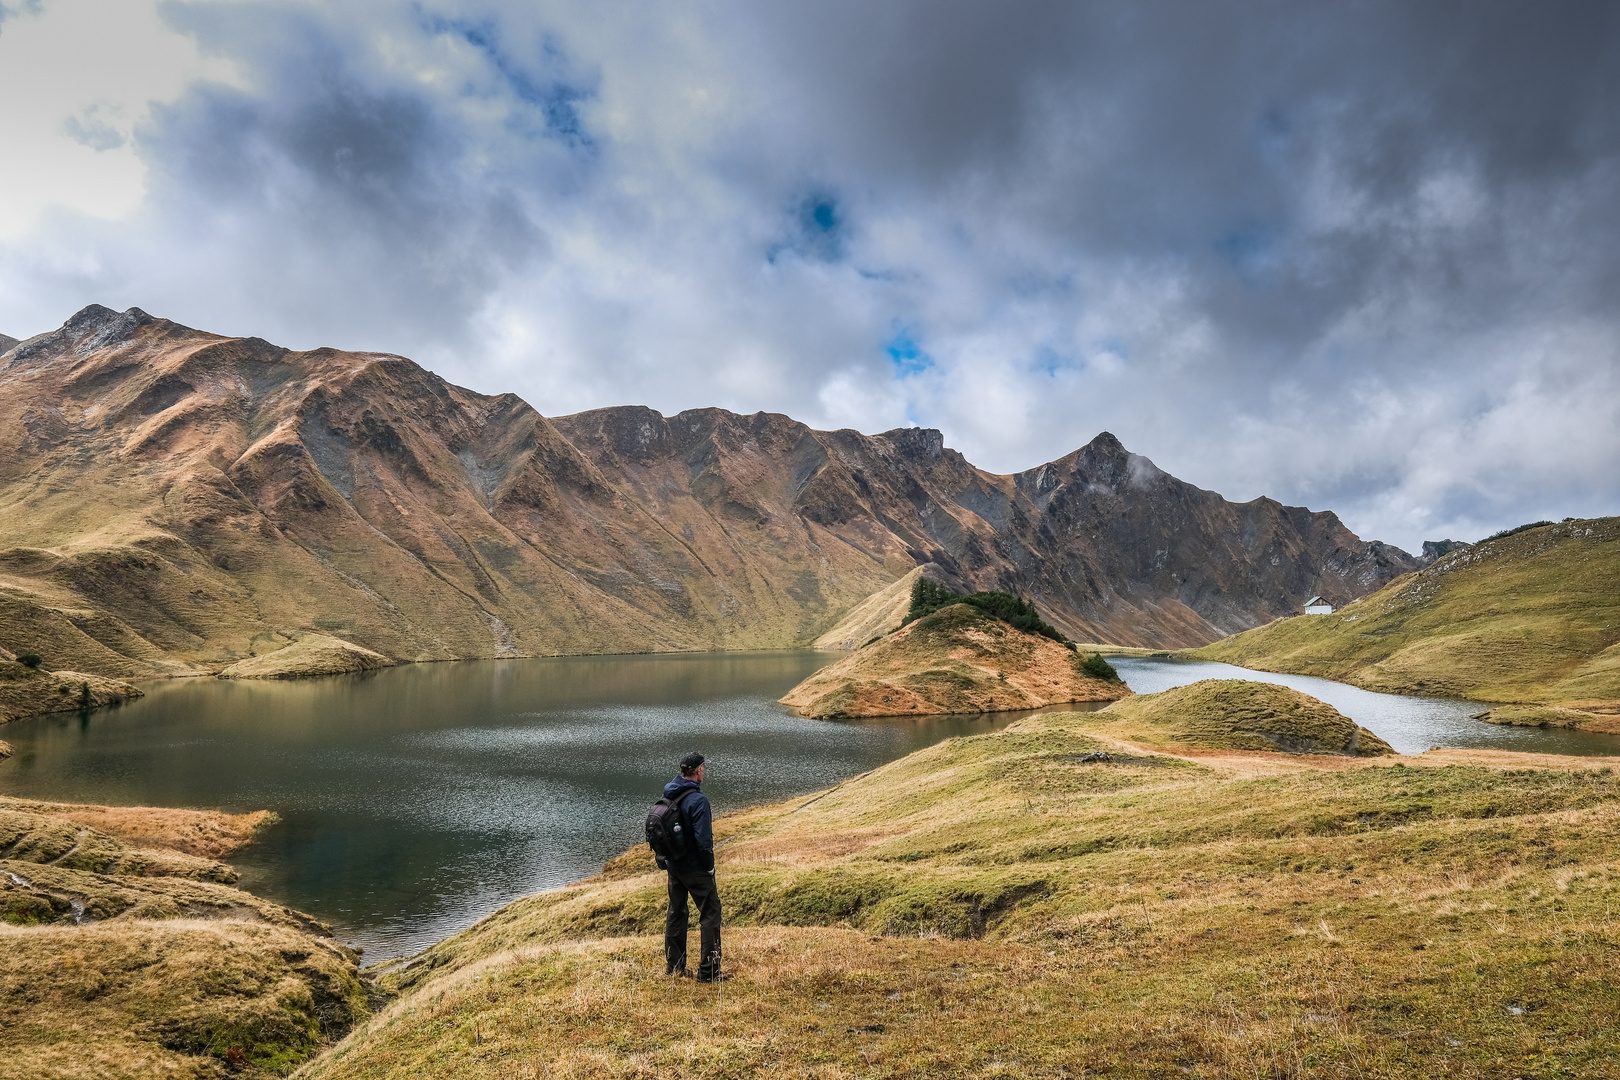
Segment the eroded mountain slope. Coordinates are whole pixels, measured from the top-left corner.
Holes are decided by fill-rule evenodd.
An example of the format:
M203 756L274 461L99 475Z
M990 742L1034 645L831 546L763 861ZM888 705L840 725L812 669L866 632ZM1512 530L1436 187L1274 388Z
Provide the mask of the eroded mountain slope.
M321 633L402 660L568 653L778 647L807 645L861 600L930 561L963 586L1023 593L1075 638L1160 646L1198 645L1289 611L1312 592L1343 602L1416 565L1403 551L1356 539L1335 517L1262 500L1237 505L1164 474L1106 433L1064 459L1012 477L978 471L929 429L817 432L785 416L700 409L669 417L635 406L548 420L513 395L486 396L456 387L402 357L325 349L296 353L253 338L221 338L142 313L89 307L61 327L0 354L0 647L40 653L50 666L129 677L216 670Z

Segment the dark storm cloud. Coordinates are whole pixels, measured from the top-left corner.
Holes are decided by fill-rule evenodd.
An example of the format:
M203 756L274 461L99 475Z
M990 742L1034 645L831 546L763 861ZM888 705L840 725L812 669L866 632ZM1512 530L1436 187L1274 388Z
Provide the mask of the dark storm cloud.
M975 462L1007 471L1059 456L1106 427L1171 471L1237 498L1264 494L1339 510L1357 530L1409 545L1443 532L1469 536L1534 517L1616 511L1620 493L1620 9L1609 3L973 3L920 0L601 5L489 3L167 5L168 24L239 70L234 82L195 82L132 132L149 177L142 212L115 223L48 217L26 241L0 247L0 329L35 331L87 301L129 302L220 331L404 352L482 390L518 390L548 413L637 399L667 410L706 404L781 410L819 424L878 429L914 420L937 426ZM125 137L89 108L73 121L107 146Z

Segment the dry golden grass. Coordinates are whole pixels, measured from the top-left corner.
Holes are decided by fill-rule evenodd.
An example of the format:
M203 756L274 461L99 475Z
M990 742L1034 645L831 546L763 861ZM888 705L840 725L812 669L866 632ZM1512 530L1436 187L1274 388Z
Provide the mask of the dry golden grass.
M211 857L241 847L271 816L43 803L0 798L0 1078L207 1077L284 1073L370 1011L353 954L332 939L328 928L307 916L226 886L236 872Z
M1541 527L1452 553L1416 574L1406 576L1331 614L1286 618L1191 652L1192 656L1268 670L1330 677L1378 691L1425 694L1521 704L1561 704L1586 711L1609 712L1620 695L1620 534L1620 518L1601 518Z
M1291 688L1242 680L1205 680L1156 694L1132 697L1112 704L1094 717L1095 731L1160 747L1168 746L1252 750L1284 750L1294 753L1382 756L1395 752L1385 741L1325 703Z
M365 994L350 959L335 946L293 929L239 920L136 920L24 929L0 926L0 1065L4 1080L94 1080L164 1076L221 1077L231 1072L283 1072L368 1014Z
M719 859L732 981L715 988L662 977L662 882L642 849L615 859L600 878L518 901L382 979L405 996L300 1074L322 1080L382 1077L848 1077L1021 1076L1388 1077L1612 1076L1620 1051L1620 937L1613 921L1620 894L1620 761L1458 750L1380 759L1201 749L1154 750L1098 732L1098 713L1036 716L998 733L936 745L812 797L721 818Z
M284 647L239 661L225 668L219 673L221 677L259 679L286 679L358 672L390 666L398 662L380 653L327 635L304 633Z
M148 848L166 848L204 858L222 858L251 842L256 833L276 821L276 815L267 810L234 815L216 811L147 807L112 807L96 805L51 803L0 796L0 811L21 812L78 823L127 842Z
M829 718L1027 710L1076 701L1112 701L1132 693L1123 682L1089 677L1080 668L1080 655L1050 638L1018 629L967 604L953 604L924 617L818 671L788 692L780 701L810 717Z
M102 707L120 703L131 698L143 696L143 692L131 684L117 679L67 670L51 671L30 668L14 661L0 660L0 723L40 714Z
M1497 707L1475 715L1475 719L1498 725L1535 727L1576 728L1603 733L1620 734L1620 717L1610 712L1587 711L1579 708L1530 705L1507 705ZM1596 704L1608 706L1613 703L1601 702Z

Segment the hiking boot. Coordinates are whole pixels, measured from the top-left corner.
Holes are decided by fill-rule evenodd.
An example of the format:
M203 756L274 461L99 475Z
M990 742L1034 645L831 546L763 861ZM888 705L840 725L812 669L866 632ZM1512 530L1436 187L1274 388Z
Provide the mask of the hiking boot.
M700 971L696 977L696 981L703 983L717 983L730 980L734 977L731 973L718 971L712 972L704 972Z

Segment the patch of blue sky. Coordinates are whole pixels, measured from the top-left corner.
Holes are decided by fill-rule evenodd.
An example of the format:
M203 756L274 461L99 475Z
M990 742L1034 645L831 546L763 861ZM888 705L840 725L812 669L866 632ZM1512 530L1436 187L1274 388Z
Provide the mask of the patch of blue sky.
M1049 347L1044 347L1038 350L1031 366L1034 371L1043 373L1050 379L1057 379L1060 375L1072 372L1078 367L1074 357L1060 352Z
M839 220L836 202L828 198L819 198L811 201L805 209L807 231L830 234L836 231L839 225Z
M434 33L456 35L480 51L517 99L536 109L543 119L545 135L573 147L590 147L595 143L579 113L578 104L595 96L595 88L575 84L565 79L536 80L502 47L499 26L493 19L478 22L434 17L427 22ZM565 59L555 42L547 41L543 50L547 61L561 64Z
M920 347L911 331L902 329L894 334L884 348L897 377L902 379L916 376L934 368L934 360Z
M775 264L784 253L793 253L801 257L827 262L835 262L843 259L845 248L846 222L838 199L830 193L817 192L804 199L794 210L788 237L771 245L766 254L767 262Z
M1234 227L1218 238L1211 246L1215 253L1236 271L1244 284L1252 288L1260 287L1265 273L1276 260L1279 243L1278 233L1275 228L1262 222L1250 221Z

